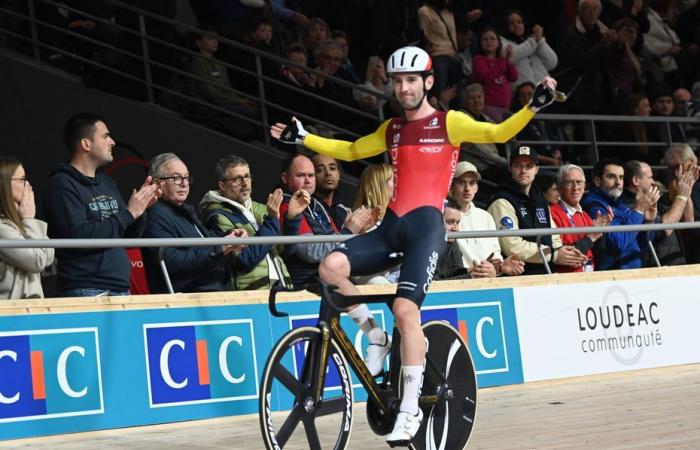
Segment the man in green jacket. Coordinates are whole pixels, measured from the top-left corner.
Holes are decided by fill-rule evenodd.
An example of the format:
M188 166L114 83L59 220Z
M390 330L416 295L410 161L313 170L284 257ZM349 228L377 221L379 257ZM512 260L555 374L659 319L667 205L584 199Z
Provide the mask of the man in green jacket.
M292 197L285 222L285 233L281 233L279 214L279 207L282 200L282 190L278 189L268 195L266 205L251 200L252 180L249 166L245 159L231 154L218 161L216 169L219 190L210 190L200 202L199 211L205 226L215 234L226 235L234 229L245 229L249 236L278 236L282 234L297 235L301 212L309 205L310 195L304 191L297 191ZM286 285L291 285L289 274L281 256L282 246L264 245L251 245L227 256L232 275L232 285L235 290L267 289L277 280Z

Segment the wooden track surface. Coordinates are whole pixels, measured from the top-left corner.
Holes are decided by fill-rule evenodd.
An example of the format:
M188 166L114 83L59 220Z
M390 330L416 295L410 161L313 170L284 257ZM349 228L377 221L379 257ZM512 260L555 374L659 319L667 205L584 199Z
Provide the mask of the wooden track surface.
M564 379L485 389L479 390L479 405L475 431L467 448L496 450L535 449L601 449L612 450L635 449L700 449L700 364L688 365ZM0 442L0 448L35 449L133 449L137 450L234 449L262 449L257 415L190 422ZM363 404L356 404L350 449L373 450L388 449L382 438L372 434L366 423ZM285 450L306 450L304 446L287 446ZM337 431L337 424L323 424L320 428L329 427Z

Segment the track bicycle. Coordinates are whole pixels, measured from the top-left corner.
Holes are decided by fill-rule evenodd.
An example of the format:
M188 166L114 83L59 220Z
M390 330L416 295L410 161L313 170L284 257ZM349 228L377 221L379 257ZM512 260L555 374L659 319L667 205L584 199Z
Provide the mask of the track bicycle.
M352 342L340 326L340 316L349 306L360 303L385 303L390 306L396 295L373 295L343 296L326 286L320 286L321 302L316 326L304 326L290 330L276 343L267 360L261 381L259 411L260 427L267 450L290 448L326 449L341 450L348 448L352 429L354 396L350 368L354 371L367 392L366 413L370 429L380 436L391 433L400 404L402 383L400 371L400 334L394 327L388 369L373 378ZM457 450L465 448L473 428L476 413L477 387L474 367L467 345L456 329L444 321L434 320L421 325L427 339L426 364L419 405L425 414L420 429L408 447L414 450ZM272 314L279 317L288 315L278 311L275 302L277 292L291 290L274 286L270 292L269 307ZM273 401L280 402L289 413L272 413Z

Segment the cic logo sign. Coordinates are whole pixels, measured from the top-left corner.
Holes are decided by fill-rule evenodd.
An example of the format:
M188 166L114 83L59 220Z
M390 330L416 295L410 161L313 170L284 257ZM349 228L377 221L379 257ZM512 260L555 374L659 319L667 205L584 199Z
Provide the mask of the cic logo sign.
M97 328L39 330L4 332L0 333L0 423L104 413L103 404L98 335Z
M150 407L158 407L252 399L258 397L258 376L252 320L223 320L198 322L144 324L144 339L147 367L150 402Z
M420 313L422 322L433 320L442 320L448 322L457 330L469 347L477 375L494 375L505 376L508 382L522 382L522 373L516 329L510 330L505 317L513 308L511 303L497 300L491 301L443 305L441 306L424 306ZM502 380L497 384L504 384Z

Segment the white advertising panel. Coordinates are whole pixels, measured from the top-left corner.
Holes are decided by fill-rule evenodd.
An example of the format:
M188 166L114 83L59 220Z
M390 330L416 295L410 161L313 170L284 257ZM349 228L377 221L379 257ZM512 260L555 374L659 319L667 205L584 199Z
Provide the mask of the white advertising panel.
M700 362L700 277L677 277L514 288L515 308L520 340L524 381L532 381Z

